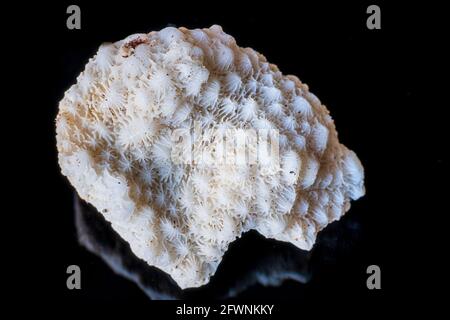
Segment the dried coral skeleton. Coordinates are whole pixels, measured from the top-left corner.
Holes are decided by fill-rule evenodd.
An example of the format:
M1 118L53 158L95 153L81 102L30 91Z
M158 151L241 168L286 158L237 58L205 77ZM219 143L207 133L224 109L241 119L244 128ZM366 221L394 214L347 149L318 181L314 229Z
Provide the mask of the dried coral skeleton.
M292 243L302 249L308 250L313 246L317 233L328 224L343 215L350 208L350 201L364 195L363 169L355 154L339 143L334 125L328 111L296 76L283 76L276 66L267 62L265 57L251 49L238 47L233 37L226 35L218 25L207 29L166 28L158 32L132 35L121 41L102 45L61 101L56 122L57 142L61 170L82 198L94 205L129 244L134 254L171 275L181 288L201 286L210 280L229 244L247 230L255 229L265 236ZM218 151L220 140L211 135L180 144L171 137L175 130L190 130L196 123L201 129L215 132L260 129L277 131L278 154L265 156L264 161L246 165L230 162L220 162L206 151ZM201 151L203 158L181 159L190 151Z

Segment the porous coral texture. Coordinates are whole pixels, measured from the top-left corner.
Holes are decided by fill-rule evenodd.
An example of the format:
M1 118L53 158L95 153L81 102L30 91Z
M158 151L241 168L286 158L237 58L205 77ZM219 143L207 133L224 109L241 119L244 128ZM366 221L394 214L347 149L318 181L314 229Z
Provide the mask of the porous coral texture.
M265 236L292 243L302 249L308 250L313 246L318 232L331 222L340 218L350 207L349 201L364 195L363 169L356 155L338 142L336 130L328 111L296 76L283 76L276 66L267 62L264 56L249 48L242 48L217 25L207 29L166 28L158 32L132 35L121 41L102 45L61 101L56 123L58 153L61 170L83 199L94 205L128 243L135 255L168 273L183 288L201 286L210 280L229 244L247 230L255 229ZM219 157L223 142L218 133L234 133L235 137L243 133L265 131L273 138L278 151L266 154L257 161L219 161ZM248 153L236 147L232 153L249 158L256 153L249 142ZM189 139L176 133L190 132L195 127L199 137Z

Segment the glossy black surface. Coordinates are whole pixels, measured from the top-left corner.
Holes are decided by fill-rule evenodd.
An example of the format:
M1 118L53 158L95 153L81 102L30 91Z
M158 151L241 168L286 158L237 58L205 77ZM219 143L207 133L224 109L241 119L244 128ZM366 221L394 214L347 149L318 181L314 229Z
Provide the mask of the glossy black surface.
M131 306L147 306L149 298L135 283L115 274L103 260L80 245L78 241L72 188L58 170L54 125L58 102L102 42L119 40L130 34L160 29L170 25L192 28L221 24L225 32L234 36L240 46L249 46L262 53L284 73L297 75L326 105L335 121L340 140L357 154L365 168L367 195L353 204L349 212L322 232L307 264L310 278L306 284L288 278L277 286L264 286L246 278L255 261L277 269L281 258L282 266L302 270L306 263L297 263L304 253L288 245L264 239L255 232L245 235L229 249L211 288L181 293L175 289L169 295L199 300L209 300L230 295L226 288L235 288L237 299L247 298L270 301L292 301L297 307L321 310L329 303L339 305L349 312L358 306L370 310L387 305L397 305L397 298L407 292L415 296L415 288L433 274L423 271L421 263L429 260L437 238L426 236L426 230L435 235L441 224L434 221L444 213L437 200L444 198L442 168L448 164L441 141L447 126L439 104L432 100L440 80L421 74L428 69L441 70L435 59L442 53L430 44L442 39L432 21L426 22L421 19L430 14L428 7L382 5L382 30L371 31L366 28L366 8L370 2L350 3L286 2L258 3L252 6L237 2L220 2L201 5L185 2L181 7L172 2L79 2L82 12L82 30L76 31L66 30L67 3L59 2L50 4L36 4L11 11L21 16L8 32L27 22L27 31L15 35L4 50L18 55L29 64L14 83L18 86L24 83L29 89L14 95L27 124L14 125L19 149L26 143L26 155L15 158L25 176L10 187L17 195L15 215L22 222L13 225L12 230L26 229L28 236L16 251L26 262L16 263L25 269L15 286L21 296L41 306L47 303L69 307L112 305ZM66 267L72 264L80 265L82 272L82 291L69 291L66 287ZM380 265L382 272L382 291L368 291L366 285L366 267L372 264ZM156 286L167 286L158 282Z

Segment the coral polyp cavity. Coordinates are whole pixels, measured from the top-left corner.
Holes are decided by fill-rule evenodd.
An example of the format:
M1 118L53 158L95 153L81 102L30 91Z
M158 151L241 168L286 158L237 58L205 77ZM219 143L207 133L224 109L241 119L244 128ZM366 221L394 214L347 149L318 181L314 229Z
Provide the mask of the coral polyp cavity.
M327 109L297 77L283 74L262 55L249 48L242 48L217 25L207 29L166 28L158 32L132 35L121 41L101 45L96 55L89 61L73 86L68 89L60 103L56 123L58 155L62 174L66 176L81 198L95 206L121 237L127 241L135 255L166 272L183 288L200 286L207 283L216 270L229 244L246 231L255 229L266 237L289 242L306 251L312 248L318 232L331 222L340 218L350 208L350 201L364 195L363 169L357 155L338 142L336 129Z

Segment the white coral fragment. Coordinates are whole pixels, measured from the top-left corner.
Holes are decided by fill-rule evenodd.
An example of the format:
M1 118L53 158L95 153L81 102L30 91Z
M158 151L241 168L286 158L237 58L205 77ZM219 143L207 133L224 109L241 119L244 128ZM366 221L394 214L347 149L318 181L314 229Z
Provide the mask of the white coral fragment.
M56 122L57 142L60 167L80 196L97 208L138 257L170 274L181 288L201 286L210 280L229 244L247 230L256 229L265 236L292 243L307 251L313 246L317 233L331 222L340 218L350 207L349 201L364 196L364 175L362 166L355 154L339 143L334 125L326 109L301 81L294 76L284 76L260 54L249 48L242 48L217 25L207 29L166 28L158 32L133 35L119 42L102 45L61 101ZM269 145L267 150L257 149Z

